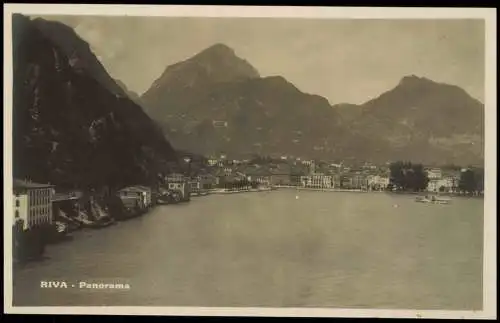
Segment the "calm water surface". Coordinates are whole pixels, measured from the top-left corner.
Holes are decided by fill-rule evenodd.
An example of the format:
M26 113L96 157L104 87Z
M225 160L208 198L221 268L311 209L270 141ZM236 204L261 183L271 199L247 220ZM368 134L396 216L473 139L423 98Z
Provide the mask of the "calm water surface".
M478 310L482 309L483 199L455 198L451 205L433 205L413 202L413 196L378 193L351 193L280 190L268 192L199 197L186 204L157 207L148 214L101 230L89 230L73 233L74 241L48 246L45 261L31 264L15 272L14 305L41 305L212 306L326 307L408 309ZM76 284L80 281L129 282L131 290L40 289L40 280L57 280Z

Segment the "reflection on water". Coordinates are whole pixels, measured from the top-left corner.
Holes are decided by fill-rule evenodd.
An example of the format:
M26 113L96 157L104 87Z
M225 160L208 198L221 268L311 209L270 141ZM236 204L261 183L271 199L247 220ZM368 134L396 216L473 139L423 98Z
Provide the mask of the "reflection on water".
M457 198L449 205L415 203L412 196L379 193L297 192L292 189L271 192L208 196L194 199L188 204L156 207L150 214L101 230L77 232L73 241L47 247L48 260L31 264L15 272L14 306L31 305L223 306L309 307L469 310L482 308L483 200ZM130 283L130 290L99 290L71 288L81 282ZM71 287L65 289L40 289L40 281L66 281Z

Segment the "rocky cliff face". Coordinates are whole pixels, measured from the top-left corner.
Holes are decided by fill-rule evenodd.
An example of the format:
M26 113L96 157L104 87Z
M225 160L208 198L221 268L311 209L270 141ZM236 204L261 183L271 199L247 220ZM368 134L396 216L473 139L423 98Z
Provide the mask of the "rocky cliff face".
M201 153L216 153L222 151L235 155L256 153L279 155L292 155L311 158L355 159L378 162L401 159L430 163L481 163L483 158L483 130L484 106L460 88L414 76L405 76L395 88L362 105L344 104L331 106L323 97L303 93L282 77L260 77L257 71L226 46L218 44L185 61L169 66L160 77L142 97L141 101L149 115L159 123L175 146Z
M63 186L97 186L105 185L118 186L135 183L148 183L156 177L158 172L175 164L176 154L161 132L139 106L129 99L105 71L94 63L99 61L82 45L83 41L60 24L47 25L41 20L33 21L22 15L13 15L13 26L14 93L13 100L13 169L15 177L29 177L35 181L48 182ZM75 62L75 57L81 57L83 63Z
M95 80L112 93L121 97L125 97L126 93L107 72L104 67L91 50L90 46L87 42L80 38L72 28L62 23L54 21L46 20L41 18L37 18L30 21L42 35L51 41L64 54L73 70L92 76Z

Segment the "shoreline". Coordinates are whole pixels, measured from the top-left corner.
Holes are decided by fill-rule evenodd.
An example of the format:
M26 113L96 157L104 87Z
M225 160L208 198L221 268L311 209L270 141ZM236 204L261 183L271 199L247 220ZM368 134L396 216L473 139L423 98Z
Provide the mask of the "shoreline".
M398 195L416 195L414 196L423 195L434 195L454 197L482 198L484 198L484 195L468 195L456 193L444 192L438 192L424 191L420 192L402 191L373 190L352 189L330 188L313 188L290 186L276 186L275 189L295 189L298 191L311 191L334 192L344 192L367 193L384 193Z
M274 190L271 188L262 188L260 189L248 189L238 190L218 189L214 190L209 192L207 195L216 194L231 194L244 193L248 193L265 192Z
M235 190L219 189L215 189L209 190L204 194L195 195L191 195L191 197L207 196L214 194L224 195L225 194L248 193L262 192L273 191L282 189L289 190L304 191L327 192L336 192L369 193L384 193L394 195L411 195L415 196L432 195L451 197L478 198L484 198L484 195L467 195L455 193L443 192L432 192L424 191L420 192L402 191L373 190L352 189L332 188L311 188L307 187L287 186L274 186L270 188L260 189Z
M358 189L349 189L329 188L313 188L307 187L287 186L276 186L276 189L294 189L298 191L312 191L333 192L357 192L361 193L378 192L385 192L383 191L370 191Z
M393 195L411 195L415 196L430 195L436 195L448 197L458 197L478 199L484 199L484 195L475 195L471 196L454 193L417 192L403 192L381 191L371 190L351 189L329 188L314 188L291 186L274 186L272 187L234 190L224 189L210 189L204 192L199 192L195 195L189 196L195 198L193 197L209 196L213 194L218 195L222 195L244 193L270 192L282 189L289 190L319 192L343 192L366 193L385 193ZM70 242L72 239L72 233L76 231L93 230L97 230L104 229L116 223L147 215L155 207L153 206L139 212L130 216L126 216L119 218L110 217L110 221L104 225L98 225L97 220L94 225L81 225L72 230L69 230L63 234L57 235L58 239L54 236L55 241L46 241L45 245L56 244L62 242ZM32 260L28 260L30 263Z

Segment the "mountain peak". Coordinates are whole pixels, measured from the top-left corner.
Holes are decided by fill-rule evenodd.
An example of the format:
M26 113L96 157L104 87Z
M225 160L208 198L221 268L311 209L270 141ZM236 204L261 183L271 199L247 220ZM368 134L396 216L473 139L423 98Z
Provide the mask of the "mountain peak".
M204 54L208 54L225 55L229 55L236 56L234 50L228 46L222 43L217 43L213 45L200 52L199 55Z
M421 91L437 91L442 94L447 92L450 97L459 97L463 100L468 100L470 99L482 104L480 101L472 97L462 88L456 85L446 83L442 82L437 82L433 80L423 77L419 77L415 75L409 75L403 77L400 81L398 85L395 89L401 89L413 91L413 90L418 89Z
M193 56L181 62L168 66L163 73L142 96L147 107L155 104L164 100L170 95L169 93L179 90L193 89L201 91L206 91L207 87L220 83L227 83L259 78L261 74L247 61L237 56L233 49L222 43L216 43Z
M414 84L431 83L435 83L435 82L429 79L424 77L420 77L413 74L405 76L400 80L400 85L406 84L410 85Z
M203 50L197 54L192 57L187 61L196 62L203 65L209 64L218 69L221 68L226 68L230 65L234 67L233 65L246 65L251 66L246 60L237 56L235 50L228 46L222 43L217 43Z

